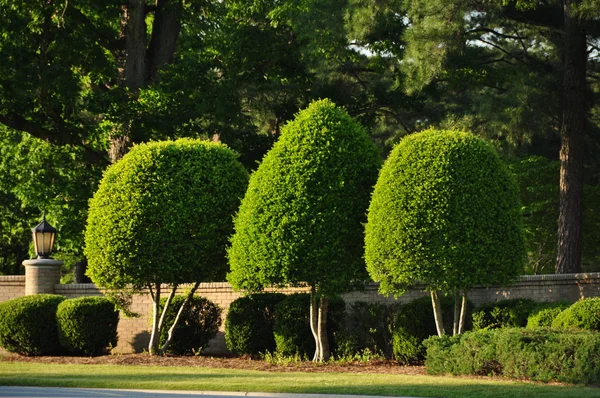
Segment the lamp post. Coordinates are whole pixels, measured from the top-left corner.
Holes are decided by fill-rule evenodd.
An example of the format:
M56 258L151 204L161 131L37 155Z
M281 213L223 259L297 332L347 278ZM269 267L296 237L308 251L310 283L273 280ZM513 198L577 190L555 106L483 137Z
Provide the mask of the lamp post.
M57 230L46 221L44 212L42 221L36 227L32 228L33 241L37 258L23 261L25 268L25 295L40 294L51 294L55 293L55 285L60 283L60 270L64 262L50 258L57 234Z

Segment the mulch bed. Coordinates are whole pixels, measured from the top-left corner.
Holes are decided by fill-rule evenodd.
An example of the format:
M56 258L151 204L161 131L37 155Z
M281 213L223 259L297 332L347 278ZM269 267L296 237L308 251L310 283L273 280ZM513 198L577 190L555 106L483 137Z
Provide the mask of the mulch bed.
M70 364L125 365L148 366L191 366L248 370L255 370L277 372L340 372L363 373L421 375L426 375L425 366L405 366L393 361L380 360L367 362L340 363L331 362L319 364L306 361L298 363L273 364L263 360L255 360L247 358L229 358L202 356L153 356L146 354L121 354L92 357L46 356L31 357L8 354L0 358L0 360L8 362L24 362Z

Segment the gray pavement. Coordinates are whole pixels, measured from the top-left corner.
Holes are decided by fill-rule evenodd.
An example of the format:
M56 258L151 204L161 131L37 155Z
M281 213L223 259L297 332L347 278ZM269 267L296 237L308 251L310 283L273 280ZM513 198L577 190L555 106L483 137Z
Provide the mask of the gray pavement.
M65 388L47 387L42 387L0 386L0 397L15 397L50 398L63 397L67 398L112 397L147 398L153 397L162 398L168 398L172 397L183 398L197 397L206 398L237 398L242 397L265 398L364 398L370 396L350 395L314 394L263 393L257 392L222 392L200 391L136 390L104 389ZM411 398L409 397L376 397L379 398Z

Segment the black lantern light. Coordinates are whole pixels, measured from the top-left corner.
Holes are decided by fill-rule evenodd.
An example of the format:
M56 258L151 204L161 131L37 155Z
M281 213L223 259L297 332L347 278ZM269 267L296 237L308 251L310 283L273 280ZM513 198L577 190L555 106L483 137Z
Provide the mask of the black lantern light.
M32 229L34 245L36 254L38 259L46 259L50 258L55 240L57 230L48 223L46 221L44 213L42 222Z

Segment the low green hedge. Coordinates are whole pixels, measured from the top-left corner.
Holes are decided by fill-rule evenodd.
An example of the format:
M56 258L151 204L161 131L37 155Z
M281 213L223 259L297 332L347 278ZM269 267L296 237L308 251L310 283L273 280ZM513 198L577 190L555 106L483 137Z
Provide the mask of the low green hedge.
M530 313L535 310L539 303L529 299L507 299L501 301L486 303L476 309L473 313L473 330L492 329L506 327L525 327L527 323Z
M208 346L209 341L215 337L222 323L221 316L222 311L221 308L208 299L198 296L193 296L184 309L177 325L174 330L173 338L168 348L167 352L178 355L185 355L196 354ZM165 315L164 323L167 327L161 328L160 341L160 345L164 344L168 336L169 329L174 321L178 311L185 300L185 296L175 296L172 301ZM165 296L160 302L161 308L161 312L167 299Z
M0 303L0 346L8 351L24 355L45 355L57 353L61 349L57 328L56 312L59 305L66 298L56 295L40 294L21 297Z
M225 338L228 349L235 355L257 356L266 352L274 352L276 348L273 331L275 319L275 308L276 304L282 301L286 296L280 293L258 293L239 298L233 301L230 306L225 323Z
M497 374L514 378L526 378L543 382L556 381L572 383L597 384L600 382L600 335L596 332L577 330L560 330L545 328L534 329L512 328L475 331L452 337L433 337L423 342L427 348L426 366L428 374Z
M58 306L56 313L58 334L61 345L72 354L93 356L105 353L108 348L116 346L117 342L117 330L119 319L119 313L115 308L114 304L105 297L80 297L62 301Z

